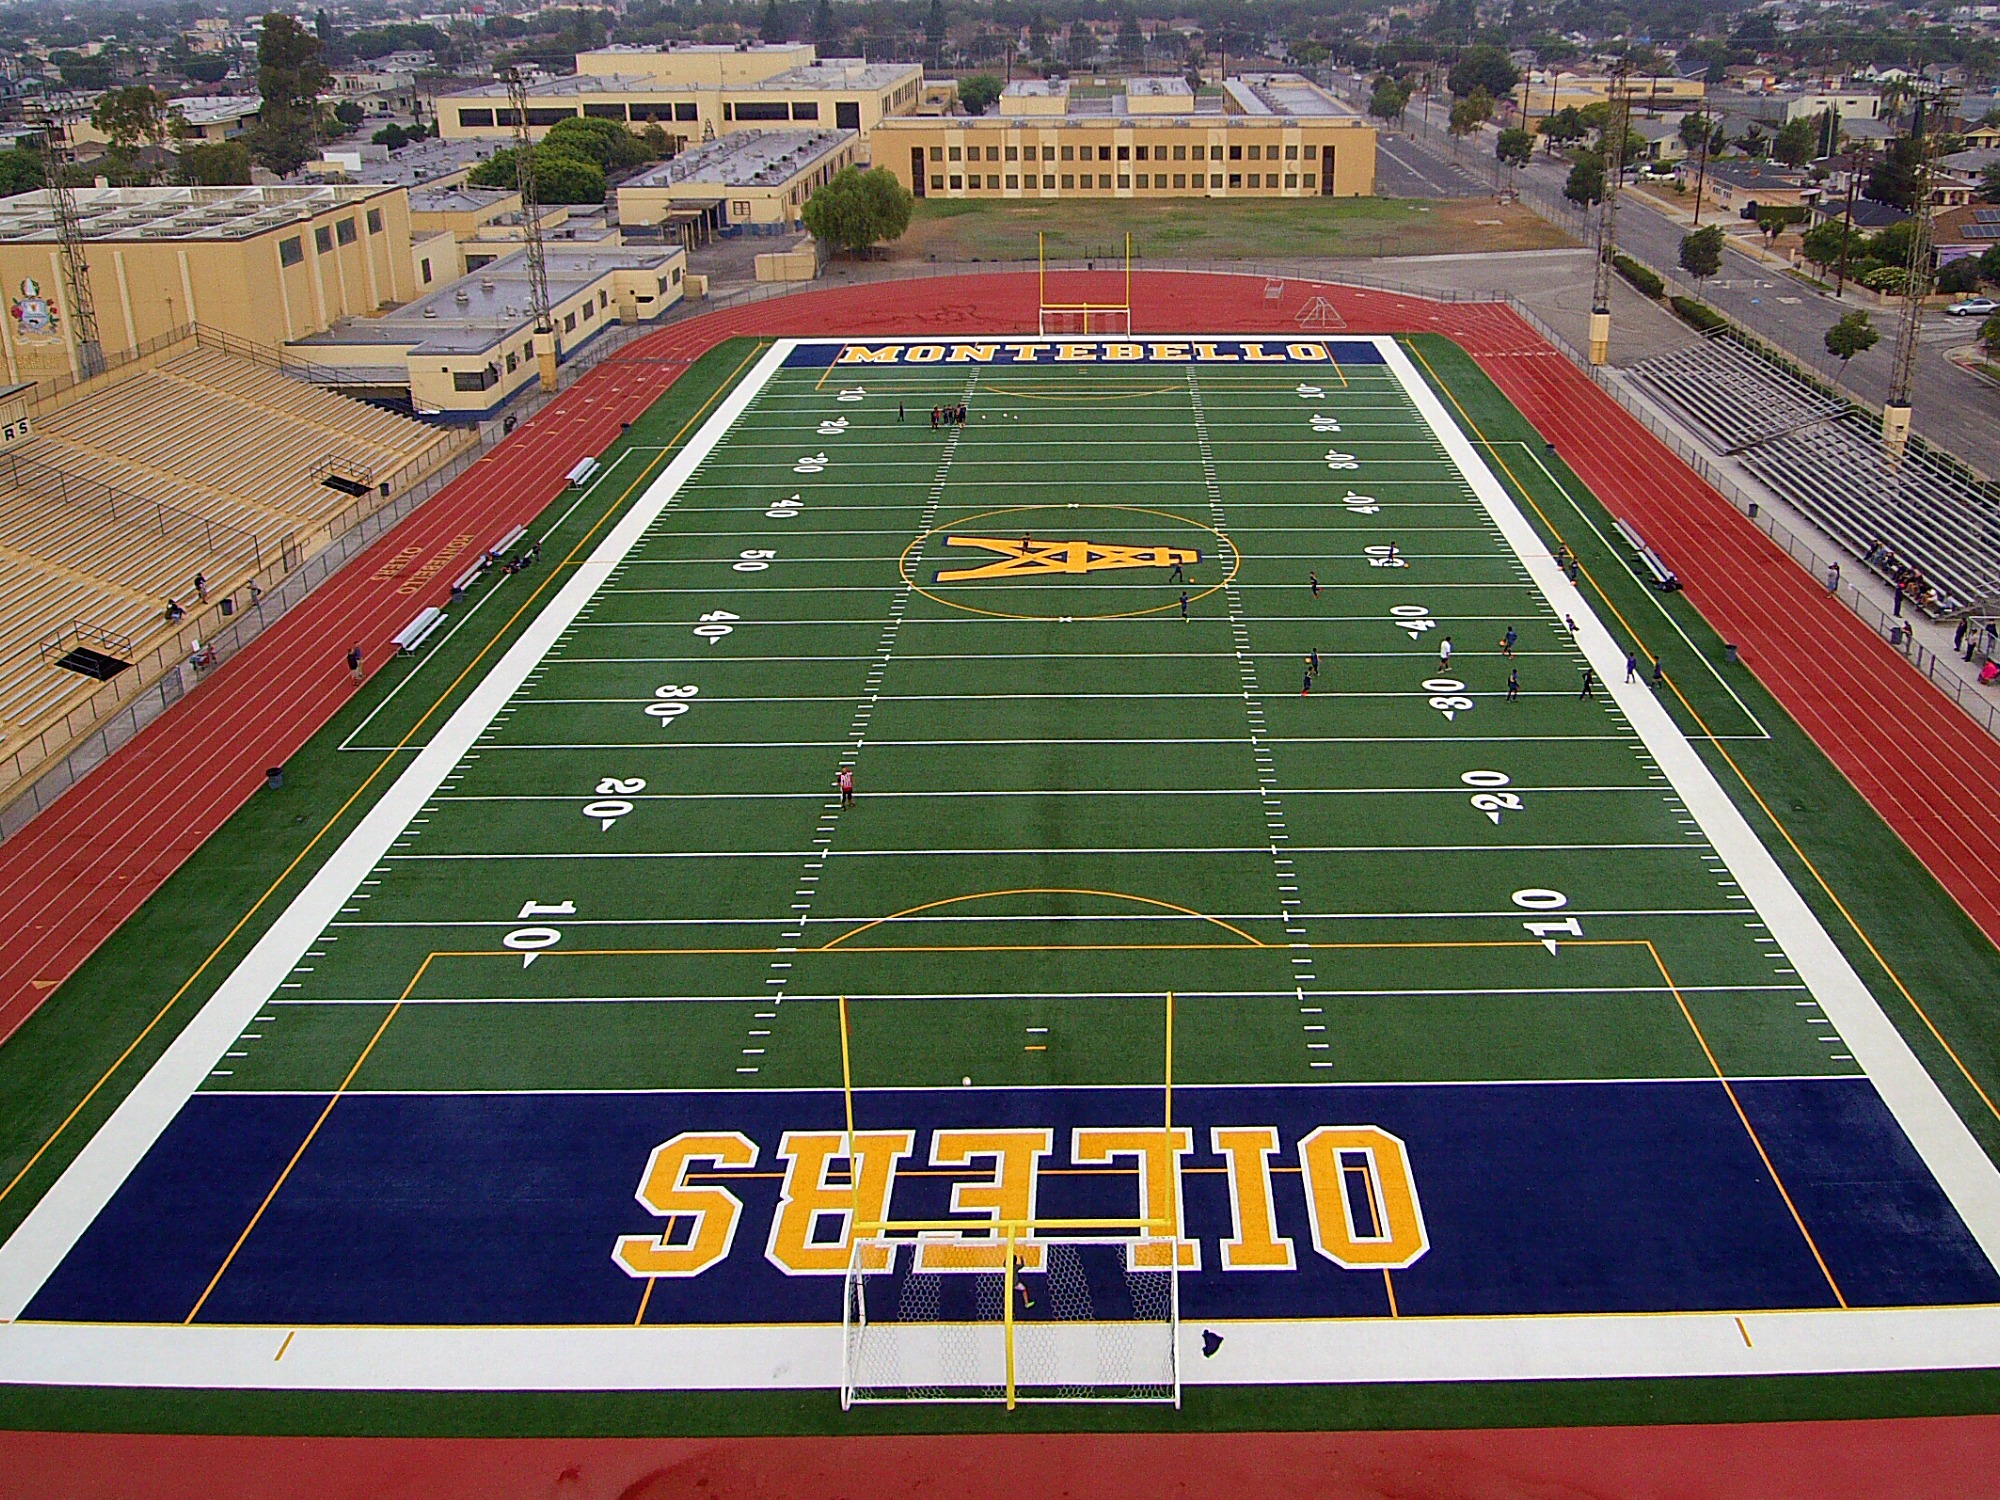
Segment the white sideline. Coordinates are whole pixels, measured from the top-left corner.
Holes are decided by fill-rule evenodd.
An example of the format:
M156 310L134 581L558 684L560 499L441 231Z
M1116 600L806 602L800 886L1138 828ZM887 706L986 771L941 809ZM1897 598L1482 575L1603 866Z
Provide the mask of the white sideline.
M291 1389L824 1389L838 1385L842 1358L839 1325L437 1328L26 1324L0 1324L0 1382ZM1186 1323L1182 1330L1182 1369L1189 1384L1679 1376L1982 1367L2000 1362L2000 1307L1880 1310ZM452 770L796 346L786 339L771 349L314 876L0 1250L0 1320L17 1317L174 1116ZM1621 682L1624 652L1545 552L1527 521L1393 338L1371 339L1551 605L1579 621L1578 645L1884 1099L1990 1260L2000 1266L2000 1175L1650 688ZM1204 1327L1226 1334L1213 1358L1201 1349Z
M0 1319L14 1320L181 1108L357 889L525 680L779 367L793 345L781 340L730 394L499 661L266 932L0 1249ZM0 1359L0 1379L21 1379Z
M1623 682L1625 652L1590 609L1581 591L1566 578L1529 523L1406 355L1390 338L1377 338L1377 345L1445 446L1551 606L1578 621L1577 640L1606 691L1621 709L1814 996L1991 1262L2000 1268L2000 1173L1751 827L1646 684ZM2000 1341L1991 1350L2000 1360Z

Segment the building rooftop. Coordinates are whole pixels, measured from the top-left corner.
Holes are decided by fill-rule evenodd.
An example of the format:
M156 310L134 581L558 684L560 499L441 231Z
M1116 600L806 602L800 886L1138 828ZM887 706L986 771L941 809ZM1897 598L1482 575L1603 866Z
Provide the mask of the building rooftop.
M702 184L731 187L772 186L786 182L858 136L852 130L754 130L731 133L679 155L619 184L631 188Z
M78 188L73 192L85 240L239 240L379 196L386 189L376 186L286 184L268 186L116 188ZM41 190L0 199L0 242L54 242L57 238L53 210L47 192Z
M178 113L192 126L199 127L238 121L261 111L263 100L259 94L180 97L170 100L168 107L169 113Z
M889 86L921 70L915 63L870 63L856 59L825 59L779 72L761 80L727 83L696 81L666 83L647 73L573 74L532 81L525 89L530 99L560 99L589 94L717 92L742 93L840 89L877 89ZM443 96L488 98L505 91L497 81Z
M1225 81L1224 89L1246 114L1306 118L1353 118L1357 113L1348 105L1300 74L1282 72L1245 74Z
M1039 98L1067 96L1070 90L1069 79L1023 79L1007 83L1003 90L1003 95L1018 97L1035 97Z
M390 152L377 146L326 147L319 162L310 164L304 171L321 175L334 170L354 184L417 187L460 173L488 159L506 143L497 139L431 139Z
M531 316L527 253L519 249L400 308L375 317L345 320L328 330L294 342L292 347L335 346L375 346L421 353L460 354L479 353L524 331ZM550 245L545 254L551 305L556 305L587 288L613 269L663 269L685 253L678 248L569 248Z
M503 188L454 187L438 189L418 189L410 193L410 208L413 213L444 213L478 211L517 197L515 190Z

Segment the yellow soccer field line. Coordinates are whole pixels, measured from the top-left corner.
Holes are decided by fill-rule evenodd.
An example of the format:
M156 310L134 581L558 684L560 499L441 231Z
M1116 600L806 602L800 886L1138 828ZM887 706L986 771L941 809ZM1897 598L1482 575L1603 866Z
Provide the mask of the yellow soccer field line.
M1988 1092L1816 865L1672 677L1664 678L1672 692L1700 729L1702 736L1717 752L1878 965L1995 1120L2000 1122L2000 1103ZM1472 433L1491 450L1496 446L1484 435L1446 383L1413 345L1410 352L1421 362L1439 388L1444 391ZM1494 456L1560 544L1563 534L1545 514L1496 451ZM1592 588L1637 642L1644 644L1593 577Z
M652 471L726 393L744 369L768 347L769 340L761 340L721 384L606 511L555 569L551 569L526 599L460 673L254 902L108 1068L0 1191L0 1203L5 1201L150 1035L316 847L408 745L493 648L556 579L561 567L575 563L581 550L640 484L648 481Z

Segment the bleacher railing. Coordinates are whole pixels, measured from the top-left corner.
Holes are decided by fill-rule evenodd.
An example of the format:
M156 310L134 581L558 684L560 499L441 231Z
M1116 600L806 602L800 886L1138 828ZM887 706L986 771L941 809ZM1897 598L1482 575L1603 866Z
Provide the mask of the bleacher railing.
M246 559L255 571L263 571L267 546L255 533L74 473L13 450L0 454L0 465L9 484L26 489L39 480L45 495L52 484L55 498L63 505L103 516L105 520L130 526L139 519L162 539L188 542L231 566Z

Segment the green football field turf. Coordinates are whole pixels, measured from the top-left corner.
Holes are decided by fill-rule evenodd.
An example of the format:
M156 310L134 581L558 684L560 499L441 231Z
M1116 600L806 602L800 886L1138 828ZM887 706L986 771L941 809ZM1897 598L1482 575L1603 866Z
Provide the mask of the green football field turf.
M897 1091L1127 1088L1135 1111L1159 1109L1170 991L1177 1088L1854 1078L1860 1068L1605 688L1580 697L1583 657L1430 429L1380 364L1317 371L1160 367L778 371L570 625L201 1085L209 1095L351 1097L840 1090L842 995L859 1108ZM1824 863L1948 1031L1994 956L1743 674L1722 668L1700 618L1624 574L1592 504L1449 346L1413 346L1521 498L1580 552L1612 632L1673 672L1661 700L1744 808L1740 764L1821 840ZM350 765L396 773L511 639L468 623L434 658L367 694L306 756L330 804ZM158 980L57 1043L61 1000L1 1059L45 1101L8 1151L20 1163L163 997ZM632 433L594 490L554 521L550 559L649 478L706 393L695 383ZM267 846L238 869L197 863L161 897L242 908L302 837L255 804L228 834ZM1861 974L1976 1131L1967 1090L1876 963ZM1759 832L1857 967L1873 959L1780 834ZM147 966L114 942L85 983ZM934 433L930 405L964 399L972 421ZM853 808L830 795L843 762L860 777ZM1162 548L1188 555L1185 613ZM1012 574L954 580L939 573L1021 562ZM1837 1407L1852 1376L1817 1383ZM700 373L723 380L747 348Z

